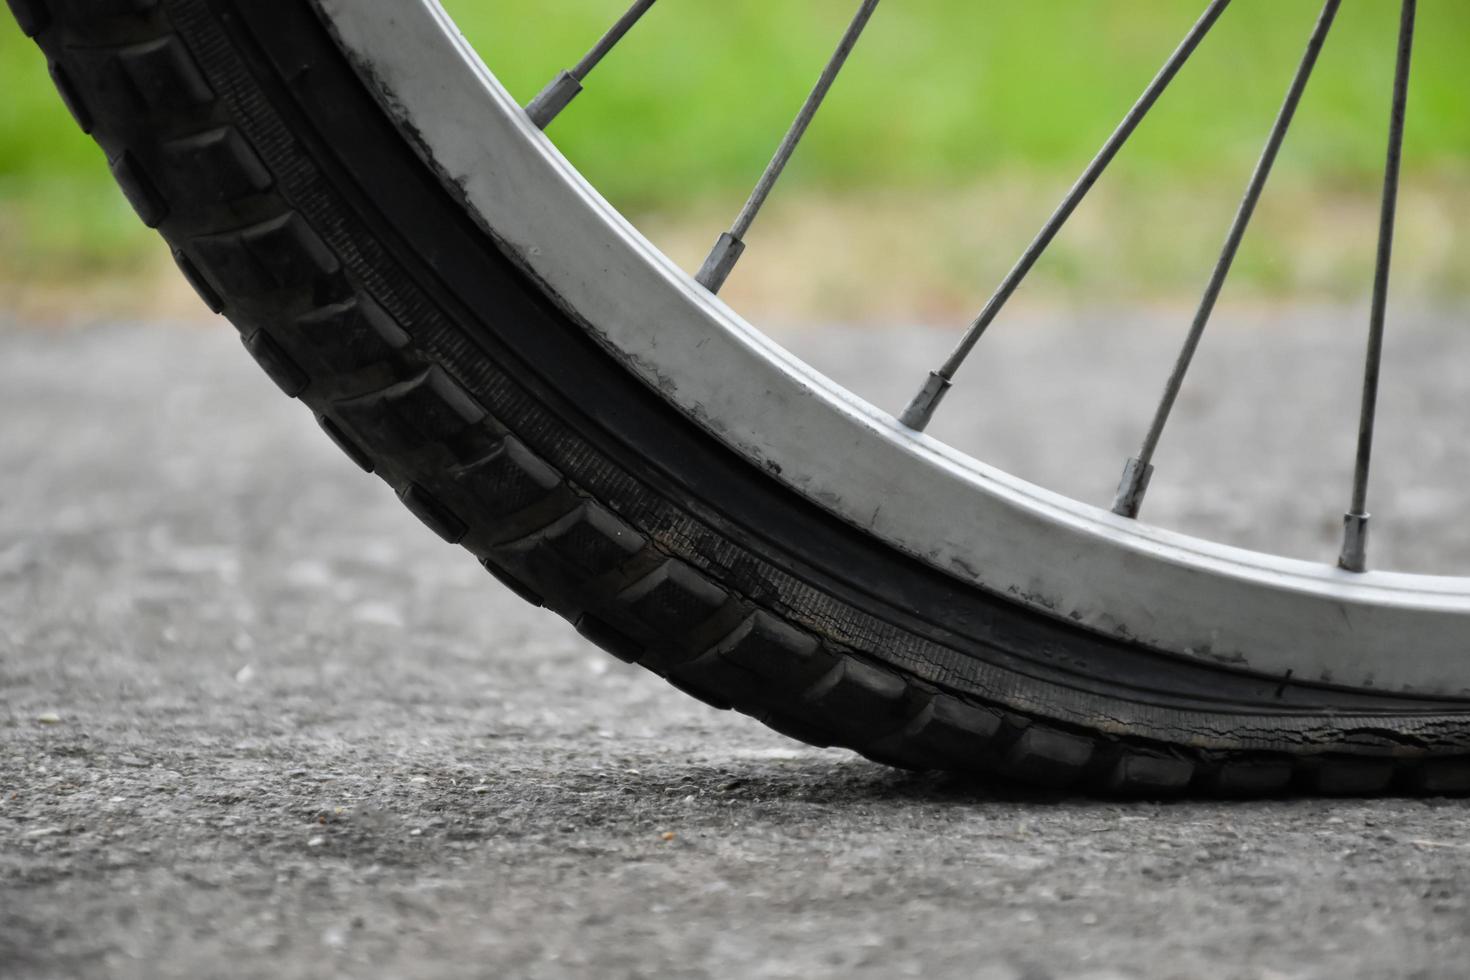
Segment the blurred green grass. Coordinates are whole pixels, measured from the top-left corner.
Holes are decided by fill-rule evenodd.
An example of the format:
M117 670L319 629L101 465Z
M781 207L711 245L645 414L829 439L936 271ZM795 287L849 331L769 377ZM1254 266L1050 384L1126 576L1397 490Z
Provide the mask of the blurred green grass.
M804 146L790 177L836 188L957 186L1000 171L1028 170L1074 175L1100 145L1204 6L1192 0L1041 0L893 0L882 6ZM854 10L853 0L748 0L718 4L665 0L597 71L586 93L555 126L555 139L601 189L632 207L668 207L691 195L749 188ZM1309 0L1239 0L1223 17L1116 165L1155 182L1224 177L1235 183L1256 157L1320 7ZM1376 182L1381 168L1399 5L1388 0L1344 4L1305 101L1282 166L1337 183ZM446 5L505 84L523 101L586 48L624 0L558 0L556 17L537 16L541 0L451 0ZM1470 52L1470 5L1460 0L1426 0L1421 7L1406 154L1413 168L1463 167L1470 156L1467 57Z
M1041 210L1007 208L973 216L1009 253L1024 242L1055 198L1092 154L1204 6L1195 0L1043 0L891 0L882 7L778 193L774 226L803 198L830 202L837 212L862 210L864 198L880 193L900 221L908 198L918 212L975 187L1024 187ZM851 15L855 0L740 0L731 4L664 0L597 71L584 94L551 129L558 144L616 205L680 238L681 222L715 220L744 197ZM1116 163L1099 196L1126 222L1130 201L1151 201L1147 213L1208 212L1217 242L1320 6L1307 0L1237 0ZM0 244L0 282L65 281L140 269L157 255L110 182L99 152L75 127L51 88L41 56L6 17L0 19ZM1371 199L1380 180L1398 4L1386 0L1345 3L1279 165L1278 191L1327 202ZM1469 4L1461 0L1422 2L1406 146L1406 184L1449 188L1456 200L1470 183ZM517 98L528 100L555 71L573 61L625 5L625 0L558 0L552 17L544 0L446 0L468 37ZM1135 277L1138 290L1170 289L1154 247L1109 263ZM1270 263L1245 260L1240 277L1270 293L1298 280ZM1087 272L1067 269L1062 255L1056 276L1085 283Z

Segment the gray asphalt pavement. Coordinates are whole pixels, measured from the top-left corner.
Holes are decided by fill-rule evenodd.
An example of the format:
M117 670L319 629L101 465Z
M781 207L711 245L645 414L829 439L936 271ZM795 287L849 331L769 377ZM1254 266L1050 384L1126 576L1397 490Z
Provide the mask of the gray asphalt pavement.
M359 473L253 367L223 325L28 329L0 324L0 977L957 977L1010 980L1194 977L1462 977L1470 960L1470 845L1466 803L1443 800L1103 803L893 772L838 751L806 749L741 717L716 712L589 647L559 620L525 606L417 524L378 482ZM1210 339L1161 459L1151 515L1164 522L1318 557L1331 554L1346 481L1362 317L1330 312L1296 315L1289 330L1265 314L1239 318ZM1057 488L1105 500L1143 422L1180 315L1112 316L1052 329L1039 313L998 334L947 409L938 433ZM1385 515L1379 557L1422 568L1470 567L1470 526L1447 520L1470 475L1463 421L1470 373L1456 367L1457 324L1428 315L1402 317L1389 354L1390 388L1375 508ZM781 335L791 346L886 405L899 404L947 334L807 329Z

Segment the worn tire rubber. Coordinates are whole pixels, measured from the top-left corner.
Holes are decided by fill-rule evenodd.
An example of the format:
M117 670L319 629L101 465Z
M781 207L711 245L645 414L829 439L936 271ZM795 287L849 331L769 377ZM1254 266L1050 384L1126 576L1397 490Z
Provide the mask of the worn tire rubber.
M305 0L8 0L21 28L41 45L62 100L103 149L112 173L144 223L159 229L205 304L235 324L249 353L286 394L307 404L328 436L362 469L379 474L430 530L472 552L490 573L525 599L560 612L596 644L720 708L735 708L810 744L846 746L893 765L995 774L1050 786L1124 794L1470 793L1470 722L1465 705L1326 688L1197 665L1090 633L954 581L835 521L720 445L631 376L477 228L374 102Z

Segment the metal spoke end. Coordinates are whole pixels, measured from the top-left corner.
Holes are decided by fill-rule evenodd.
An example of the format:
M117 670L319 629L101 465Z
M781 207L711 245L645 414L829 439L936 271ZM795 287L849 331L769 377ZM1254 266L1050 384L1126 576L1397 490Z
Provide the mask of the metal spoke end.
M936 371L931 371L924 384L899 417L899 422L911 430L921 432L926 429L939 405L952 386L952 381Z
M1125 466L1112 507L1112 513L1131 519L1137 518L1154 471L1152 464L1143 462L1139 457L1130 457Z
M1232 0L1210 0L1209 6L1151 81L1036 235L967 330L946 365L946 374L954 375L1049 246L1162 95Z
M1338 564L1342 569L1353 572L1362 572L1366 570L1366 558L1369 518L1368 513L1356 513L1350 512L1344 515L1344 535L1342 548Z
M695 278L712 292L718 292L744 249L743 237L748 233L789 162L861 35L880 0L862 0L860 7L833 55L826 65L750 195L727 233L723 236Z
M1366 509L1383 346L1390 271L1395 225L1416 7L1416 0L1403 0L1381 209L1362 397L1350 509L1344 519L1344 539L1338 565L1346 571L1359 572L1365 571L1369 516Z
M745 242L731 233L727 232L722 234L696 276L696 280L712 293L718 293L723 286L745 250Z
M526 106L526 113L539 129L545 129L582 91L582 83L570 70L563 70Z

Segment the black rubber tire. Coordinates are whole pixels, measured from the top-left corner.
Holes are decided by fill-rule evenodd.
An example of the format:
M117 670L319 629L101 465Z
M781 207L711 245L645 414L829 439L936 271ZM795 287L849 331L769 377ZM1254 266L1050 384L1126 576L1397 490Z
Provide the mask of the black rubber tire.
M799 740L848 747L892 765L991 773L1058 787L1143 794L1470 792L1470 709L1464 704L1315 686L1199 665L1088 632L941 575L817 509L712 439L619 365L500 251L375 103L306 0L8 0L22 28L40 43L64 102L104 149L112 172L144 222L159 229L204 301L236 325L250 354L287 394L307 403L328 435L364 470L378 473L434 532L470 550L505 586L568 617L585 637L717 707L738 709Z

